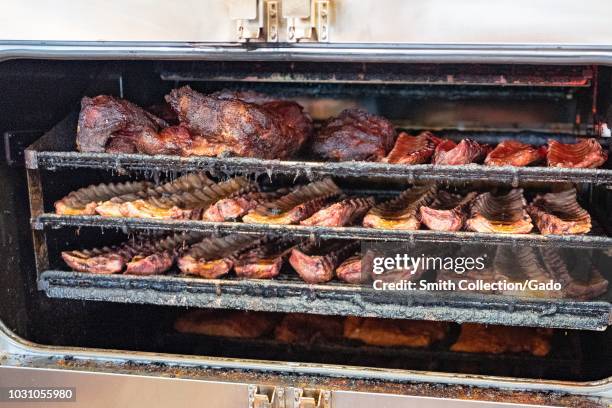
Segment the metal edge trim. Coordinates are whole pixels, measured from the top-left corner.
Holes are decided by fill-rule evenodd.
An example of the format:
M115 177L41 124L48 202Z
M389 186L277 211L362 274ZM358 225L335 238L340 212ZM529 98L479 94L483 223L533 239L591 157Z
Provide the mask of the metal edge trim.
M228 60L358 61L365 62L426 62L447 63L454 62L505 63L592 64L612 65L612 46L512 44L302 44L270 46L266 44L206 43L106 42L12 41L0 41L0 61L24 58L59 59L157 59Z

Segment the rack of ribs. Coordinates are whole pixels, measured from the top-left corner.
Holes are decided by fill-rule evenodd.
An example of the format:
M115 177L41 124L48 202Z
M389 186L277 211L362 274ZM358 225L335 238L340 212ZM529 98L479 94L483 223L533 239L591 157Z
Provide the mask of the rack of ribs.
M120 208L121 215L125 217L167 219L201 219L204 211L212 204L225 197L231 196L246 191L250 191L257 188L256 184L242 177L237 177L228 180L213 184L185 190L179 190L174 193L160 196L151 196L147 198L123 203Z
M232 310L209 310L202 309L191 311L178 318L175 322L174 329L181 333L223 337L251 339L262 337L272 332L277 324L279 319L276 315L269 313L256 312L256 313Z
M212 279L217 278L226 274L234 267L236 256L240 251L249 247L260 238L246 235L230 235L223 237L218 237L206 238L200 242L193 245L179 258L177 263L179 268L183 274L194 275L205 278Z
M305 282L314 284L327 282L333 279L336 268L346 259L355 253L359 249L359 245L358 241L331 240L319 242L313 240L293 249L289 258L289 261L292 267Z
M461 331L458 339L451 347L451 351L473 353L490 353L494 354L511 353L521 353L525 352L540 357L545 356L550 353L553 330L541 328L497 326L490 326L472 323L466 323L461 325Z
M527 234L533 229L533 225L529 216L526 210L526 201L523 195L523 189L512 189L507 194L502 193L486 192L477 196L472 203L470 217L466 222L466 228L471 231L480 232L507 233L518 234Z
M436 197L437 189L437 185L425 185L421 186L414 186L402 193L396 198L375 206L366 215L363 220L363 226L373 228L386 229L419 230L421 223L419 211L421 206L430 205Z
M577 192L573 186L562 191L537 195L527 208L528 213L534 221L540 232L545 235L552 234L587 234L591 229L591 218L587 211L580 206L577 200Z
M462 229L468 214L470 204L476 196L477 192L471 192L464 196L459 194L454 194L444 190L440 190L431 204L422 206L419 209L420 216L422 223L426 225L429 229L437 231L458 231Z
M264 224L295 224L311 216L316 212L325 206L330 199L341 194L341 190L330 178L297 187L289 193L275 200L269 201L259 205L254 209L249 211L243 218L243 222L247 223Z
M281 322L275 329L275 339L280 342L291 344L310 344L319 341L337 341L342 339L343 335L343 324L344 318L339 316L333 316L317 315L297 313L292 313L284 316Z
M540 250L543 261L543 265L554 280L562 284L562 291L565 297L580 300L588 300L596 298L606 293L608 289L609 283L593 265L588 265L583 269L583 273L577 272L578 267L569 268L567 264L562 257L561 250L554 248L542 247Z
M604 164L608 158L608 154L602 147L596 139L592 138L587 138L579 141L573 144L566 144L550 139L548 143L547 162L549 167L582 168L595 168Z
M448 326L447 322L432 321L424 321L402 320L367 318L350 316L345 319L343 332L345 338L356 340L369 345L387 347L401 347L424 348L442 340L447 336Z
M234 270L238 277L254 279L269 279L275 277L279 274L284 261L288 255L301 241L292 237L265 237L260 240L255 242L252 246L241 251L236 257L234 264Z
M150 143L156 144L159 130L167 126L165 122L157 117L132 103L122 99L106 95L100 95L93 98L83 97L81 101L81 109L78 121L76 143L78 150L82 152L113 152L134 153L143 149L151 148Z
M308 218L300 222L300 225L315 226L338 227L352 225L357 221L362 219L374 204L375 202L373 197L365 198L347 198L339 202L326 206Z
M241 219L247 213L263 203L277 199L286 193L284 188L279 191L271 192L251 191L243 192L230 197L221 199L209 206L203 213L202 219L206 221L219 222Z
M138 201L140 205L148 199L153 197L158 198L204 188L212 185L216 183L207 177L204 173L198 173L191 173L181 176L174 180L154 186L149 185L146 189L139 191L134 194L129 194L116 196L99 203L95 210L98 215L109 217L125 217L129 210L129 203Z
M405 132L401 132L398 137L393 148L389 153L382 161L387 163L412 165L426 163L434 153L436 146L442 141L427 130L416 136L411 136Z
M312 121L299 104L291 101L268 100L260 98L250 98L245 94L226 92L204 95L193 90L187 85L170 92L165 99L177 113L180 123L179 127L169 128L166 132L185 134L191 136L181 147L180 154L184 156L195 155L211 156L232 155L265 159L282 159L290 157L298 151L310 136L312 131Z
M142 196L142 192L150 189L153 183L143 181L137 182L111 183L103 183L96 185L92 185L74 191L54 203L55 213L61 215L95 215L97 209L102 202L109 200L114 197L120 196L133 199L137 199Z
M327 120L313 138L310 148L313 154L322 159L334 161L348 161L352 160L367 161L381 161L393 147L396 135L394 127L389 121L379 116L373 115L361 109L346 109L336 117Z
M149 275L163 273L171 268L177 255L184 247L202 239L202 234L192 232L153 238L137 237L117 246L97 248L89 250L81 250L63 251L61 255L66 264L76 271L103 274L125 273L130 274Z
M480 144L470 139L463 139L458 144L453 141L448 139L445 139L438 143L433 154L432 164L439 165L463 165L480 162L487 154L491 150L490 146Z
M525 144L515 140L504 140L495 147L486 157L484 163L490 166L527 166L539 161L545 157L545 153L544 151L528 144Z

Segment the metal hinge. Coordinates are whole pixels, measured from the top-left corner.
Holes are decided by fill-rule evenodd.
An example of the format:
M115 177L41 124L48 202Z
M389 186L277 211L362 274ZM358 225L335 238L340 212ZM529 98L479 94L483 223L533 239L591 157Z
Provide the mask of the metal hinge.
M283 0L282 5L282 12L283 16L286 20L287 30L287 42L296 42L302 40L325 42L329 41L329 15L330 11L329 0Z
M281 387L257 385L249 385L248 390L248 398L249 408L286 408L285 399L285 390Z
M236 22L237 36L238 41L242 42L263 40L264 34L266 42L278 42L279 20L279 9L280 5L279 0L229 0L229 6L230 18Z
M331 392L328 390L301 388L291 388L292 396L290 408L331 408Z

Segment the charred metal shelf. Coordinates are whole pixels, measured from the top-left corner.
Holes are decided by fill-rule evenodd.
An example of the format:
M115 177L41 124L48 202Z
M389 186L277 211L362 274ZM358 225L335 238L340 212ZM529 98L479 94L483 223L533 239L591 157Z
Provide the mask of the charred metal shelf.
M297 312L332 315L351 315L387 318L473 322L505 325L605 331L611 320L612 306L607 302L597 301L581 302L568 300L516 298L507 296L472 294L453 292L383 292L359 286L335 283L312 285L299 281L278 279L274 280L201 279L176 276L158 276L102 275L50 270L43 272L39 279L39 288L52 298L66 298L70 299L209 308L222 308L261 311Z
M349 177L362 177L405 178L411 182L456 180L475 181L494 181L516 186L521 182L568 182L579 183L612 184L612 169L571 169L540 167L514 167L510 166L494 167L474 164L458 166L424 164L420 165L404 165L373 162L320 162L268 160L249 158L211 158L207 157L151 156L139 154L124 154L61 152L45 151L37 152L29 151L28 162L29 168L52 170L60 168L89 168L115 171L120 174L126 171L142 171L149 172L206 170L214 173L251 174L283 174L313 178L326 176Z
M46 213L32 219L33 230L41 230L45 228L84 227L119 228L125 230L141 230L194 231L224 233L259 234L290 234L295 236L346 239L355 239L375 241L402 241L415 242L464 243L546 246L574 248L607 249L612 248L612 237L592 235L556 235L524 234L504 234L465 232L444 232L428 230L407 231L374 229L361 227L317 227L297 225L284 225L250 224L238 222L219 222L147 219L135 218L119 218L95 216L66 216Z

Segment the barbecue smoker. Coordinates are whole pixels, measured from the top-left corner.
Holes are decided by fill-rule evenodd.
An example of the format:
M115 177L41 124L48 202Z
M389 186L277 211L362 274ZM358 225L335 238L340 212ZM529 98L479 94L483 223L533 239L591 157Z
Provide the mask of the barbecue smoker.
M213 157L76 151L75 142L81 97L112 94L146 108L160 103L171 90L186 85L203 94L221 91L254 91L300 103L313 119L315 132L345 108L359 107L390 120L395 128L415 135L424 130L457 142L465 138L493 146L507 138L542 147L550 138L567 144L590 138L611 154L612 96L612 5L604 1L571 2L469 1L235 0L164 2L146 9L137 1L109 2L41 2L35 7L9 1L0 18L0 129L4 134L1 209L0 386L73 387L82 406L162 406L259 407L439 406L500 405L606 406L612 399L611 296L605 285L612 277L612 158L598 168L487 166L483 164L448 166L392 164L379 161L326 161L300 155L284 160L223 156ZM477 190L510 189L538 192L559 186L575 186L579 204L591 215L592 229L583 235L514 234L365 228L360 225L332 227L55 214L53 204L75 190L97 183L148 182L158 185L197 171L218 182L241 175L271 191L331 178L345 193L373 196L378 203L393 197L413 183ZM141 233L154 238L173 232L243 236L268 234L299 239L316 238L363 243L408 244L429 254L456 256L464 251L499 253L501 249L522 268L518 254L534 249L545 263L552 252L565 260L550 269L597 275L598 292L587 278L578 296L559 296L552 290L539 295L450 292L383 292L338 281L309 285L285 269L276 279L238 279L230 275L209 280L172 273L149 275L74 273L62 260L61 251L116 245ZM448 330L436 344L423 348L383 347L343 339L332 342L282 343L271 335L254 338L225 338L176 331L182 316L195 309L254 312L242 325L252 325L257 312L367 317L448 323ZM526 353L472 353L450 350L467 323L536 328L550 334L550 352L545 356Z

